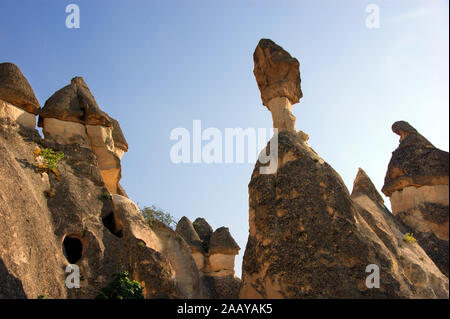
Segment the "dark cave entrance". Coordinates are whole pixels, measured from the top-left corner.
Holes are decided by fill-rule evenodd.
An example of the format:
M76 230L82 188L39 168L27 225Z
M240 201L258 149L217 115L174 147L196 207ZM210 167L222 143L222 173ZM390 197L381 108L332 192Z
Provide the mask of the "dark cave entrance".
M122 238L123 236L123 232L122 227L118 221L117 221L114 213L112 212L103 218L102 219L104 225L111 233L117 237Z
M75 264L82 256L83 246L81 240L75 237L71 236L67 235L69 236L66 236L63 242L63 251L66 258L70 264Z

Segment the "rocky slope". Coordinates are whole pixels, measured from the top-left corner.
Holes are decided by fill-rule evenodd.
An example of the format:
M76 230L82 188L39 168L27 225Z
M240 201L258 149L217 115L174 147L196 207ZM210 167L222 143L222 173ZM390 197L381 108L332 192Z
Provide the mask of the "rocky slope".
M400 142L398 147L392 154L382 191L390 198L393 213L396 217L416 238L420 244L444 274L448 277L449 271L449 189L448 185L449 177L449 154L435 147L407 122L400 121L393 124L392 131L400 136Z
M405 121L396 122L391 129L400 136L399 148L393 152L382 191L390 198L393 213L387 209L381 196L366 173L360 168L350 194L338 173L308 145L308 134L296 130L292 107L303 97L298 60L269 39L261 39L254 53L254 74L261 93L262 104L271 112L275 133L262 154L274 161L274 170L257 161L249 185L249 236L245 250L241 280L235 276L235 257L240 249L226 226L214 230L203 217L192 222L184 216L174 230L159 222L147 223L140 210L120 185L122 156L128 149L128 144L118 122L101 109L83 78L76 77L66 86L54 93L41 108L29 83L18 67L11 63L0 63L0 298L36 298L42 295L51 298L93 298L112 278L114 273L126 271L143 285L145 298L448 298L448 167L448 153L436 148ZM80 289L68 288L66 266L76 263L81 273ZM43 139L36 129L36 115L43 130ZM59 157L59 164L49 163L49 157Z
M350 195L340 176L307 143L308 137L304 132L295 132L295 122L285 126L286 121L279 121L280 114L272 111L274 127L281 132L274 135L269 143L278 143L278 169L272 174L263 174L260 169L263 165L257 161L249 185L249 236L244 256L240 298L448 298L448 280L418 244L404 242L405 229L401 227L384 205L381 197L366 174L361 170L356 178L353 195ZM273 74L262 80L275 79L269 86L272 92L278 92L279 97L292 101L289 96L300 96L298 82L299 72L284 72L291 68L299 68L296 59L284 59L285 67L273 68L279 61L279 57L290 57L281 47L271 44L270 54L265 55L269 62L256 57L267 47L268 40L261 40L254 53L255 75L263 97L264 91L259 73ZM374 288L366 284L367 277L366 268L375 265L379 270L379 288ZM284 109L285 119L289 116L290 109ZM271 95L272 101L278 97ZM263 152L270 149L269 144ZM276 85L282 86L278 91Z
M145 298L210 298L209 287L205 284L193 258L190 247L178 233L163 224L156 222L150 227L144 220L139 208L126 196L119 183L120 175L120 158L127 149L128 145L117 121L101 110L83 79L79 77L74 78L69 85L55 93L41 109L27 80L15 65L8 63L0 65L0 243L0 298L36 298L43 295L49 298L94 298L111 279L115 272L126 271L143 285ZM66 287L66 267L70 264L76 264L80 270L81 280L79 289ZM43 165L44 151L50 149L64 154L56 168ZM41 138L35 127L37 112L40 124L46 138Z

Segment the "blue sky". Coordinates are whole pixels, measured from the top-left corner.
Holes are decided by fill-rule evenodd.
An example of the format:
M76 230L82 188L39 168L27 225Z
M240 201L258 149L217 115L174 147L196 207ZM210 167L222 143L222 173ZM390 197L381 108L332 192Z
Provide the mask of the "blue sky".
M447 151L449 147L449 59L449 4L444 0L336 1L332 0L314 1L223 0L219 1L150 1L136 0L108 1L0 0L0 62L15 62L28 79L42 105L55 91L68 84L76 74L84 77L101 108L119 121L131 148L122 161L122 184L130 197L141 206L154 204L170 212L177 218L186 216L193 220L199 216L206 218L214 228L227 225L242 248L235 269L240 276L241 261L248 234L248 186L253 164L172 164L169 154L173 143L169 138L172 129L182 126L192 131L192 120L202 120L202 127L231 128L268 128L272 125L270 114L262 104L253 73L252 53L260 38L271 38L299 59L304 97L294 108L298 129L310 134L309 144L340 173L350 190L359 166L365 170L380 190L391 154L398 144L398 137L391 132L390 125L397 120L407 120L436 146ZM67 29L65 7L71 3L80 5L81 29ZM365 25L366 7L371 2L380 7L380 29L368 29Z

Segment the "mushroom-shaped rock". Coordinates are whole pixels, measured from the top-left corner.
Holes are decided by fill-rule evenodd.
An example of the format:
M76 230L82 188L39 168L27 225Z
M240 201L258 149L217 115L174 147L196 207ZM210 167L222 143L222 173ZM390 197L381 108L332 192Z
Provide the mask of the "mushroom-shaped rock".
M87 125L99 125L108 127L112 126L111 118L104 112L100 109L95 99L89 89L86 83L82 77L76 77L71 80L71 84L64 87L56 92L48 99L40 112L39 127L43 127L43 123L44 119L49 118L79 123Z
M382 191L386 196L390 197L392 212L415 237L419 243L433 260L442 272L448 276L449 272L449 190L448 186L449 176L449 154L435 147L415 129L408 122L400 121L392 124L392 130L400 136L400 143L397 149L393 152L388 167Z
M372 201L384 207L384 201L371 180L364 170L359 167L358 172L353 184L353 188L351 196L356 197L361 195L365 195L369 197Z
M210 241L208 254L209 256L207 265L204 270L204 275L208 277L214 277L216 284L222 283L222 285L228 286L233 293L227 295L229 296L233 296L233 294L237 294L235 273L234 269L235 265L235 255L239 253L240 248L231 235L228 228L224 227L217 228L211 236Z
M209 253L210 255L219 253L223 254L232 255L238 255L240 248L231 235L227 227L221 227L216 229L211 236L209 246Z
M297 59L292 57L289 53L269 39L261 39L257 46L253 55L254 65L254 73L261 95L262 103L272 112L273 124L274 128L281 130L295 130L295 118L292 113L292 105L298 103L302 96L299 63Z
M387 196L391 196L396 191L404 189L405 187L412 186L418 187L428 185L428 186L437 185L448 185L449 167L449 157L448 152L443 151L435 147L425 138L420 134L408 123L404 121L400 121L393 124L392 130L401 137L399 146L393 153L389 163L384 185L382 189L383 193Z
M176 232L181 235L186 242L188 243L194 253L195 252L204 253L203 247L202 247L200 238L199 237L193 226L191 221L185 216L184 216L177 222Z
M0 63L0 99L1 99L15 106L35 115L39 113L40 105L31 86L19 68L14 63Z
M43 132L46 139L51 140L60 144L71 144L76 143L83 147L91 149L97 157L98 161L98 165L101 172L104 183L110 193L117 194L119 193L124 194L120 189L118 184L121 177L121 165L120 161L124 153L128 150L128 145L118 122L100 109L96 101L82 77L76 77L71 80L71 84L63 88L54 93L46 102L40 113L38 126L43 127Z
M211 234L212 236L213 230L213 229L209 224L204 218L198 218L193 222L193 226L201 240L204 248L206 249L204 250L208 250Z

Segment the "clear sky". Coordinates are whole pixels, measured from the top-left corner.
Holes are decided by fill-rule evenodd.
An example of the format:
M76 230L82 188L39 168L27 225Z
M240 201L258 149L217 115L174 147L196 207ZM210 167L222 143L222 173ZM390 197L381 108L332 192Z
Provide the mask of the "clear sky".
M68 84L75 75L83 76L101 108L119 121L130 146L122 161L122 183L130 198L142 206L155 204L179 218L186 216L192 220L199 216L206 218L213 227L227 226L241 247L235 272L239 275L248 234L248 184L254 164L175 164L170 161L170 150L175 142L168 139L173 128L184 127L191 131L193 120L202 120L202 128L270 128L272 123L270 114L262 104L254 76L252 54L260 38L270 38L299 59L304 97L294 108L298 129L310 134L309 144L342 176L350 191L359 166L365 170L380 190L391 154L398 144L398 136L392 133L390 127L396 120L407 120L437 147L449 151L449 5L447 0L372 0L270 1L266 0L168 1L132 0L110 1L0 0L0 62L15 62L28 79L42 105L55 91ZM76 3L80 9L80 29L66 29L66 5ZM366 28L366 6L370 3L378 4L380 11L380 29Z

